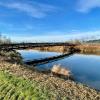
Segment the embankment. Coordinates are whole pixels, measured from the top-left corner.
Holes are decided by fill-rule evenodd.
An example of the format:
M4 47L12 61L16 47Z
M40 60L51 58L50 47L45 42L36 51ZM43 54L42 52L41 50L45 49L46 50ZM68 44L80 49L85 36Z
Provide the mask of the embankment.
M69 52L70 46L51 46L47 47L37 47L33 49L36 50L45 51L56 52L61 52L59 53Z
M44 51L57 52L64 53L68 52L73 49L74 50L79 51L79 53L88 54L95 54L100 55L100 44L78 44L74 46L60 46L46 47L38 47L33 49L37 50Z
M87 54L91 54L100 55L100 44L83 44L75 46L76 49L80 50L80 53Z
M1 97L7 100L11 99L12 97L13 96L15 95L16 99L21 98L28 99L26 98L30 97L30 99L34 99L39 100L41 97L41 100L48 100L46 99L53 100L99 100L100 98L100 92L99 92L84 85L80 83L76 83L72 81L68 80L64 81L66 80L56 77L48 75L50 74L46 74L36 71L33 67L33 69L28 68L28 66L23 64L24 63L20 63L21 59L20 58L18 53L14 52L13 53L18 57L17 60L19 59L20 61L17 61L17 64L15 59L15 62L14 60L15 56L13 57L9 57L12 55L11 54L9 51L8 53L10 54L8 58L6 57L7 53L5 54L4 55L6 56L2 56L3 52L2 53L0 56L0 82L2 82L0 86L2 86L2 84L6 84L4 87L6 86L6 88L5 87L4 91L0 91L0 93L2 92L3 94L4 95L0 94L0 98ZM7 96L5 91L7 91L8 91L8 96L11 92L13 95L9 96L9 98L10 99L6 99ZM7 85L8 86L13 87L12 88L9 92L9 87L7 89ZM2 87L0 87L0 90L2 90ZM31 93L35 93L34 95ZM12 59L13 58L13 61L12 60ZM26 90L27 88L27 92ZM19 91L16 91L17 90ZM26 91L23 91L24 90ZM30 92L31 91L33 92Z

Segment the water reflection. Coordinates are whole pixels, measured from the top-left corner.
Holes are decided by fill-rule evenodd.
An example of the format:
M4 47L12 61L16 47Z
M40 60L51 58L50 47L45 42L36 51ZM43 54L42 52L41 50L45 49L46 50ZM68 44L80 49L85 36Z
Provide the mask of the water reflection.
M35 50L18 50L19 54L20 52L22 56L24 61L36 59L42 58L49 57L61 54L62 53L50 52L46 52Z
M37 66L38 69L43 70L47 70L51 68L54 64L60 64L65 67L69 68L73 74L75 78L76 81L81 82L92 87L100 90L100 56L94 55L89 55L77 54L73 54L75 55L71 56L68 58L65 57L64 59L59 59L61 60L56 61L41 65ZM24 59L24 61L27 60L39 58L43 57L43 58L45 57L52 56L60 54L60 53L45 52L33 51L24 51L19 53L23 54L22 55Z

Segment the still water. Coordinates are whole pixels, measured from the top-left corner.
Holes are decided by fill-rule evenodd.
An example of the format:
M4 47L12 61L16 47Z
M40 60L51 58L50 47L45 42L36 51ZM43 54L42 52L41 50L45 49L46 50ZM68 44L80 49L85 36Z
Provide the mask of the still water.
M83 83L89 86L90 87L100 90L100 56L95 55L91 55L77 54L73 54L75 55L71 55L70 57L64 57L64 58L57 61L51 62L46 64L38 65L37 68L43 70L47 70L51 68L53 68L51 67L55 64L60 64L60 65L65 67L69 69L69 71L70 69L76 81L79 82ZM20 52L22 56L24 61L29 60L41 58L53 56L58 55L62 54L61 53L51 52L44 52L33 50L25 51L27 50L21 50L17 52Z

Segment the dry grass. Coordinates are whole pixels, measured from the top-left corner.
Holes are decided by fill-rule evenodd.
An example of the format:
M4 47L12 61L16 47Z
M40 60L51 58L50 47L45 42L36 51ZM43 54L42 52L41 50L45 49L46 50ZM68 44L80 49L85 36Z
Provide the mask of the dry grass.
M87 53L96 54L100 54L100 44L80 44L82 45L77 45L75 48L79 49L81 52L82 53Z
M1 71L5 71L7 72L6 76L9 76L9 72L10 73L10 77L8 78L12 78L11 82L7 77L7 83L8 81L7 85L9 86L9 85L13 86L12 83L12 81L16 83L17 81L18 83L19 83L19 87L17 84L16 88L19 88L21 82L22 84L23 82L23 77L26 83L25 84L24 83L24 88L27 88L25 87L29 85L25 85L27 82L27 84L31 84L30 83L28 83L28 80L34 82L36 82L36 86L34 87L38 87L35 89L39 88L38 89L36 92L36 96L38 96L39 95L39 91L40 91L40 99L42 95L43 97L43 99L46 100L100 100L100 92L98 92L95 90L83 85L79 83L75 83L75 82L69 80L65 81L65 80L54 76L50 77L52 76L42 73L38 72L33 69L33 70L27 68L25 68L29 66L27 66L15 63L15 64L8 62L4 60L6 58L1 56L0 57L3 59L0 59L0 69ZM21 88L20 86L20 93L24 94L24 91L22 91L23 83ZM18 95L15 93L17 93L15 89L14 91L12 91L16 94L14 95ZM39 100L38 97L35 99L32 100ZM1 77L1 80L6 80L2 78L4 77ZM22 78L21 80L17 77L21 77ZM31 89L35 91L34 89L33 88ZM34 86L34 83L32 83L31 85L33 84ZM2 75L1 73L0 77ZM16 81L16 78L18 80ZM30 92L28 91L27 91L28 93ZM41 91L42 88L42 93ZM14 78L13 76L14 74ZM21 81L18 81L19 80ZM19 93L18 94L19 96Z
M51 70L51 72L55 75L60 76L65 79L68 79L72 76L71 71L66 68L65 68L60 65L54 65Z

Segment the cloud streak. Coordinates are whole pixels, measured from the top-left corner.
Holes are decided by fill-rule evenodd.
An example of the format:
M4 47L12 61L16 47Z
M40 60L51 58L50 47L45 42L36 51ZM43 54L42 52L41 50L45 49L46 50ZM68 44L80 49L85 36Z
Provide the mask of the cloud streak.
M11 35L9 38L11 38L12 41L16 41L23 42L21 41L34 42L64 42L68 40L73 40L77 39L82 40L89 40L96 39L100 39L100 30L96 30L98 31L93 31L83 32L75 33L77 32L73 33L69 33L69 35L67 32L62 34L63 35L59 34L57 36L56 32L54 35L50 35L55 32L50 32L50 34L45 35L47 34L43 34L40 36L38 35L32 36L32 34L27 34L23 36L22 34L19 34L16 36Z
M78 12L87 13L96 8L99 8L100 6L100 0L78 0L77 5L77 10Z
M39 3L35 2L29 3L15 2L7 3L0 2L0 6L5 7L10 9L14 9L18 11L23 12L32 17L37 18L42 18L48 15L48 13L52 12L56 10L57 10L57 8L51 5Z

